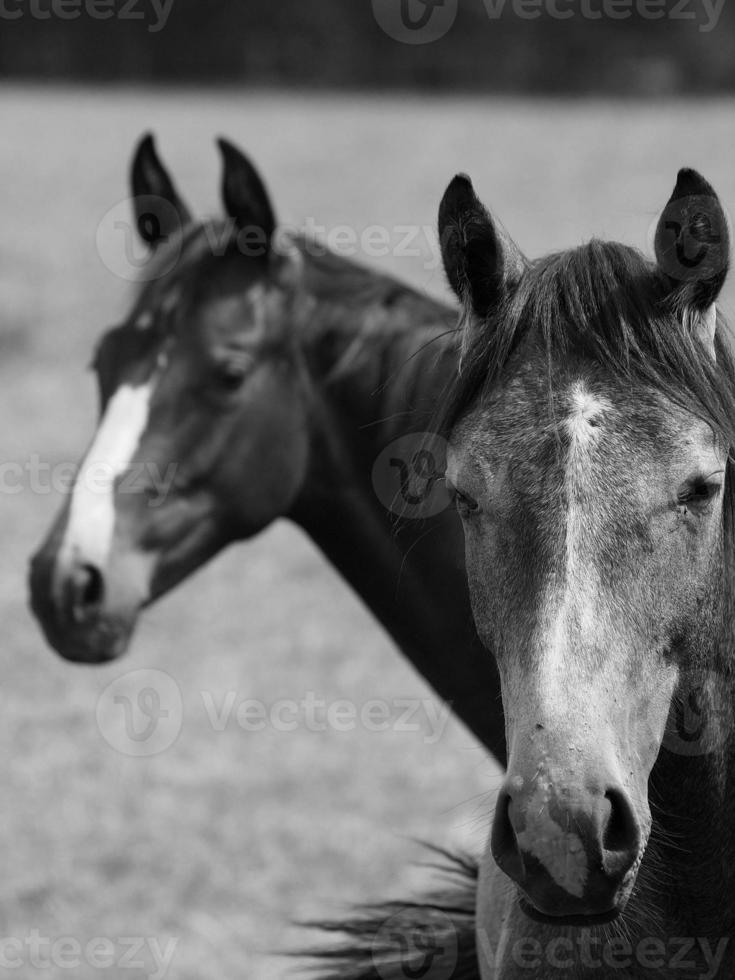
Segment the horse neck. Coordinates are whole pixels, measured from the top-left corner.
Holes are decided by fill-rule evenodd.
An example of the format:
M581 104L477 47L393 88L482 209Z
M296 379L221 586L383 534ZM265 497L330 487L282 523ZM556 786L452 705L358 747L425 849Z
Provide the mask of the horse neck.
M462 533L454 514L447 512L422 520L407 521L400 524L377 497L372 480L373 465L382 450L400 436L427 429L445 386L450 382L456 362L452 335L457 320L453 310L387 278L363 271L331 258L338 279L341 274L351 285L335 295L321 282L313 286L307 300L308 315L298 328L311 394L311 463L305 484L290 517L300 524L376 615L409 659L465 722L500 757L504 756L502 720L488 703L498 693L491 658L480 646L471 616L464 569Z
M735 686L731 677L720 677L717 682L716 703L700 697L696 703L702 712L697 719L700 737L690 743L676 742L661 750L650 781L653 823L648 866L641 869L642 879L658 880L657 868L665 866L666 908L661 911L679 935L730 940L727 956L729 968L721 974L731 976L735 967L735 736L733 732L732 714L735 703Z
M398 530L395 519L377 497L372 480L373 464L385 447L403 435L427 429L441 389L450 379L455 362L450 334L457 320L452 310L392 280L364 270L330 254L318 262L306 252L307 316L296 331L306 363L311 400L310 427L311 453L307 479L292 514L394 633L402 624L396 622L396 591L400 588L404 604L420 598L412 593L418 578L422 606L433 583L420 574L426 550L413 548L419 536L428 531L427 522L407 521ZM335 276L327 285L321 278L328 270ZM432 529L449 521L429 520Z

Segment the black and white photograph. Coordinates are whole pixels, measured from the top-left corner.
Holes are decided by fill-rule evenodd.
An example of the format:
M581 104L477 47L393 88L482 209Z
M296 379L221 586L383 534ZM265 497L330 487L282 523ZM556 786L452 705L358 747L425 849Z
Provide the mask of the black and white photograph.
M731 273L735 198L735 4L708 0L0 0L0 462L2 643L0 977L22 980L728 980L735 978L735 272Z

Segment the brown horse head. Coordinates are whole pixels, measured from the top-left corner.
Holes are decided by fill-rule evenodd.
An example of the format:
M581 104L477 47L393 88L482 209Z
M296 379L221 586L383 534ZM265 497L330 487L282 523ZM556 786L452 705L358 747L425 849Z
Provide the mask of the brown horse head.
M296 247L275 247L275 218L264 184L250 161L228 143L220 141L223 164L222 194L227 218L220 222L194 224L148 137L140 144L131 169L136 228L155 254L128 319L104 335L94 358L101 403L100 421L71 491L45 543L32 560L31 585L33 607L51 644L72 661L97 662L114 658L125 649L140 609L184 578L228 543L255 534L290 508L302 485L307 462L308 399L291 326L300 297L301 256Z

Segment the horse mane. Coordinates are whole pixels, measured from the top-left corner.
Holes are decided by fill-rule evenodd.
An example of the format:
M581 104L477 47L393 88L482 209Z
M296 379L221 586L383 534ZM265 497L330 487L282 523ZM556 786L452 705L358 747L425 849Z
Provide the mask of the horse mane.
M402 300L407 291L412 292L434 310L438 304L433 300L423 297L410 287L387 274L379 272L348 257L330 250L327 246L304 234L300 233L289 236L305 258L306 280L311 292L319 298L347 300L361 304L374 302L389 306Z
M319 372L334 383L363 381L360 374L375 375L369 383L379 384L378 377L388 378L398 372L416 352L417 331L421 333L423 342L430 345L444 337L451 337L450 344L439 344L438 357L446 352L446 346L457 347L457 311L391 276L329 250L323 245L302 234L292 237L304 259L304 279L307 292L319 305L314 315L304 322L303 330L318 334L314 347L319 358ZM380 367L378 374L374 374L376 365Z
M300 923L305 927L347 937L336 945L296 952L295 956L305 956L316 962L308 971L313 980L402 980L407 976L420 976L430 980L480 980L476 941L475 907L477 894L478 864L474 857L454 853L432 845L426 845L439 859L428 866L440 873L440 881L424 898L407 901L396 901L357 907L343 920L312 921ZM426 949L437 952L427 965ZM419 937L427 937L427 946L422 948Z
M319 329L324 339L325 354L334 353L333 373L337 377L362 366L359 354L390 346L404 334L412 342L417 329L426 328L427 340L440 329L454 333L458 324L455 310L389 275L331 251L327 246L302 233L287 236L303 257L305 292L318 303L318 318L304 318L303 329ZM136 304L135 313L158 308L170 296L187 299L200 295L209 286L213 265L233 262L245 281L248 274L255 280L268 275L267 255L247 257L237 242L237 228L231 219L212 219L187 227L171 241L162 244L145 267L145 279ZM354 325L358 319L361 328L356 338Z
M466 347L455 386L443 408L441 424L448 431L473 402L496 389L506 365L519 349L535 345L544 350L550 379L556 364L579 360L595 363L618 381L637 382L654 389L709 423L719 436L735 448L735 365L730 347L723 336L725 325L718 313L717 362L684 323L688 323L688 311L677 308L675 290L670 279L636 249L617 243L594 240L583 246L544 257L532 264L514 292L496 309Z
M439 312L446 316L455 313L444 304L425 295L390 275L380 272L331 250L324 244L302 233L289 233L288 239L300 252L304 261L305 279L308 291L319 300L362 306L377 304L388 308L404 304L410 298L414 314L419 311L419 320L435 318ZM267 267L267 254L246 256L238 242L238 228L231 219L217 218L191 224L170 240L160 245L145 267L144 291L150 296L158 283L166 291L176 284L186 287L188 292L197 292L199 285L208 281L212 264L239 259L245 264L250 263L255 275L262 275Z

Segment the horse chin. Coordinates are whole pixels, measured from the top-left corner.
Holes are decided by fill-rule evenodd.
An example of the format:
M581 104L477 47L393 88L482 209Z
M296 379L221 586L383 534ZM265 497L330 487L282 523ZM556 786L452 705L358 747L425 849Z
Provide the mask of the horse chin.
M224 528L211 516L202 519L197 526L175 543L160 551L152 568L148 588L148 593L141 605L142 610L152 605L212 559L228 545L249 535L239 536Z
M553 926L561 928L568 927L590 928L606 925L617 920L622 913L624 905L618 906L601 913L580 913L561 915L546 913L538 909L524 897L520 895L519 902L521 910L529 919L540 924Z
M137 621L137 611L130 613L96 617L93 621L63 629L56 629L52 626L44 627L46 638L55 651L66 661L88 665L104 665L121 657L128 649Z

